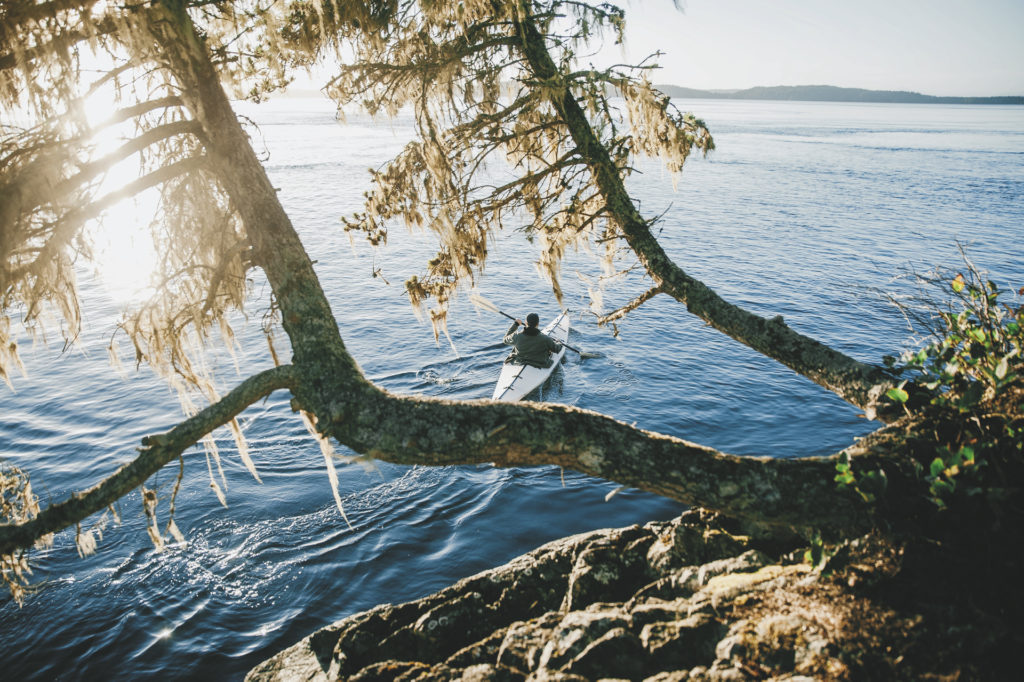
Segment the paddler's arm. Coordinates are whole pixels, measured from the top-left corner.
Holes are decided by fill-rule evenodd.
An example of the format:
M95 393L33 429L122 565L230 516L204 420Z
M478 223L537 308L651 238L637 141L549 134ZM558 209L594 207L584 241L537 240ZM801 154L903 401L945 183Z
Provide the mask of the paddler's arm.
M519 320L515 320L509 328L506 333L502 342L506 345L514 345L515 339L515 334L518 329L522 324Z

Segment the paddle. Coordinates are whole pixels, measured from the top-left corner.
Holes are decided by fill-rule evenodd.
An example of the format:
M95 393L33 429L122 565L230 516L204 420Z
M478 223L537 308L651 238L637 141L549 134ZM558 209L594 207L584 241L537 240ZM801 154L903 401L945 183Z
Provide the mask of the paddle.
M470 297L474 304L480 307L504 316L514 321L519 319L503 311L495 304L482 296L478 294L471 294ZM566 343L558 342L561 345L577 353L583 358L588 358L601 357L593 353L586 353Z

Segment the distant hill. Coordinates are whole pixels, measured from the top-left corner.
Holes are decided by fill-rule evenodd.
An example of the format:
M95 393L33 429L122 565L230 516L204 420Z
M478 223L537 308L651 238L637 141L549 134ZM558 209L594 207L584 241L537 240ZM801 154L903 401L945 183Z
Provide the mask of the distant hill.
M909 91L883 91L819 85L759 87L733 91L721 90L700 90L670 85L658 85L660 90L674 98L816 101L840 102L960 104L1024 105L1024 96L978 97L945 97L931 96Z

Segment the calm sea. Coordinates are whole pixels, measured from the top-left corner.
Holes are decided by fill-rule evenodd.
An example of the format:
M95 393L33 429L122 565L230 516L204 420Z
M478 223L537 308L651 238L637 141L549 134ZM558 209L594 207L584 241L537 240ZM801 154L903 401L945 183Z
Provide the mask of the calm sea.
M0 596L0 647L4 679L240 678L252 665L321 626L379 603L411 600L569 533L671 517L682 509L677 503L628 489L606 500L616 484L550 468L350 466L339 471L350 530L335 508L320 453L280 394L244 413L244 425L263 484L252 481L227 439L222 440L229 508L223 509L210 490L202 452L189 451L177 518L190 547L156 554L145 533L140 498L136 493L121 502L122 525L106 529L98 555L80 560L70 534L60 534L51 550L35 553L35 590L21 608ZM868 362L914 342L901 317L878 292L908 293L900 272L959 264L958 239L996 282L1016 288L1024 284L1024 107L693 101L684 104L707 121L720 148L707 160L693 159L674 192L670 178L653 163L643 163L629 183L646 216L663 214L661 239L679 264L730 300L763 315L782 314L791 326ZM316 262L348 347L370 378L393 391L456 398L488 397L499 367L504 320L458 302L450 326L455 347L435 344L429 326L417 320L403 297L401 281L420 270L430 252L430 236L395 229L390 247L376 254L362 243L349 244L338 218L358 208L368 174L411 136L410 121L376 123L358 116L339 124L329 103L291 99L243 109L260 127L258 143L275 186ZM856 410L811 383L716 333L665 297L631 314L616 337L579 315L570 342L601 357L582 360L570 354L544 390L543 398L603 412L622 420L738 454L786 457L829 454L874 428ZM99 277L83 276L86 326L79 347L23 343L28 378L16 378L16 393L0 387L0 457L28 470L44 503L94 483L128 460L141 435L166 429L180 418L175 396L146 369L120 377L110 370L104 349L116 316L117 286ZM553 316L558 304L533 269L534 250L509 224L480 283L480 292L511 311ZM257 283L249 324L240 323L239 365L247 373L271 365L258 331L266 290ZM583 311L587 278L596 274L586 255L573 256L562 274L567 306ZM612 308L645 288L637 276L611 285L605 303ZM169 467L155 478L164 514L177 467ZM232 359L216 360L219 379L227 387L240 379Z

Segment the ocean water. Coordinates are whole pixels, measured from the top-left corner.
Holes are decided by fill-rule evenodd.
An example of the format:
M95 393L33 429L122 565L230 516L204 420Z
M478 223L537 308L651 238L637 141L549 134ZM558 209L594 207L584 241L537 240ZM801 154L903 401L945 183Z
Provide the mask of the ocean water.
M263 484L250 478L227 437L221 438L229 507L223 509L210 489L203 453L189 450L176 518L190 545L156 554L147 537L138 493L121 500L121 525L107 527L97 555L80 559L70 533L58 535L53 548L35 553L35 588L21 607L0 596L0 647L4 679L239 678L254 664L323 625L376 604L412 600L569 533L672 517L682 505L628 488L609 498L617 485L555 468L348 466L338 471L350 529L335 508L320 452L288 407L288 395L278 394L244 412L242 420ZM706 160L692 159L676 188L656 163L641 163L629 184L646 216L661 215L662 242L680 265L728 299L763 315L781 314L791 326L868 362L915 343L902 317L880 293L907 293L906 270L959 265L958 241L996 282L1015 289L1024 283L1024 107L704 101L682 103L708 122L719 148ZM458 301L449 324L454 347L435 343L429 325L417 319L402 295L401 281L420 270L432 249L429 235L395 229L389 247L377 252L343 234L338 218L357 209L371 168L395 153L413 133L409 119L380 123L356 115L338 123L330 103L284 99L240 109L260 125L256 139L281 198L314 258L347 345L369 378L395 392L469 399L489 396L501 359L505 320ZM736 454L787 457L830 454L876 427L838 398L705 326L670 299L659 296L629 316L615 337L585 314L585 278L596 274L589 256L573 254L562 273L567 305L577 311L570 342L600 357L581 359L569 353L538 398L575 405ZM118 287L103 273L82 273L85 327L78 347L22 341L28 376L15 378L16 393L0 386L0 458L28 470L42 501L57 500L98 481L128 460L142 435L166 429L181 417L174 393L144 368L119 376L109 368L104 350L117 314ZM516 314L554 315L558 303L533 268L534 249L508 224L479 283L481 293ZM240 320L237 365L249 373L272 365L258 329L267 292L257 283L248 323ZM645 289L641 277L627 276L604 293L609 309ZM155 477L162 519L178 467L171 465ZM235 360L219 355L213 362L224 387L240 380Z

